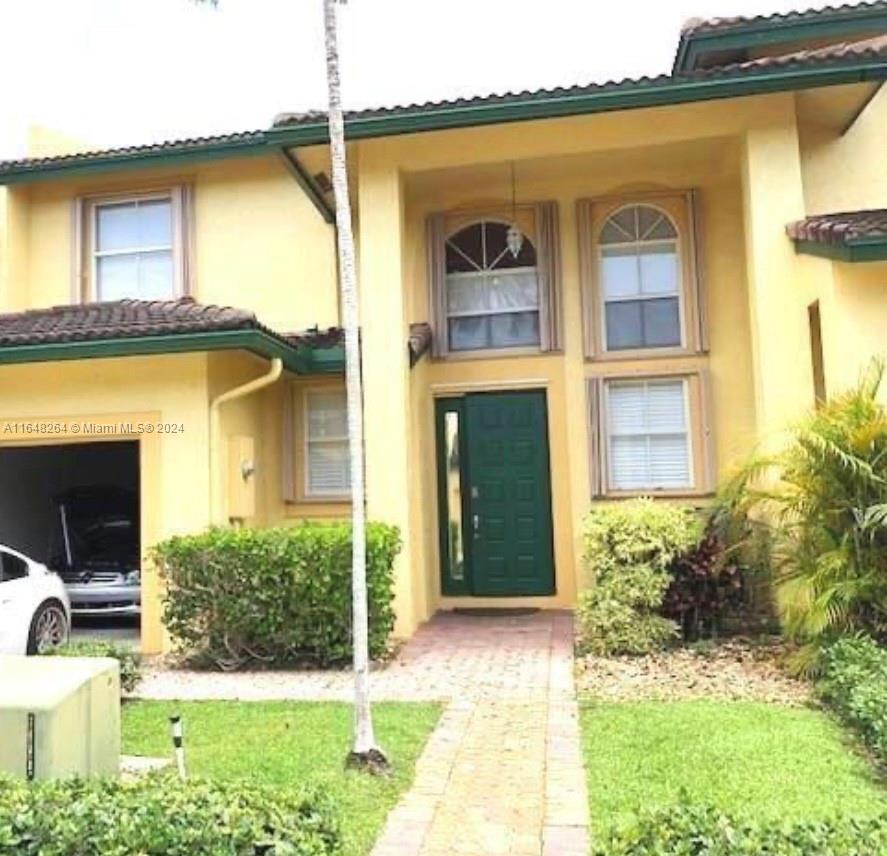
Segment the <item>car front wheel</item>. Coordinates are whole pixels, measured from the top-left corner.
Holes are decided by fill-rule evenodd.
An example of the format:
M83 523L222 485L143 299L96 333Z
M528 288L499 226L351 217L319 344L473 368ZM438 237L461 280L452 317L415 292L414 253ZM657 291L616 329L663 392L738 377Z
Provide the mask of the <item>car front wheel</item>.
M33 616L28 637L27 654L42 654L59 647L67 642L69 633L68 619L63 606L57 601L45 601L38 609Z

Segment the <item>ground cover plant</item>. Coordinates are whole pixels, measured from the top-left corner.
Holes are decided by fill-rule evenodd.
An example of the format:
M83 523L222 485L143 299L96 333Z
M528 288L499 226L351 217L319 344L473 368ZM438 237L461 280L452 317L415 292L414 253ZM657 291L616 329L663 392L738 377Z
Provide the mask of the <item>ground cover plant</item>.
M331 856L340 852L339 814L334 799L316 789L293 786L271 789L252 784L192 781L184 783L166 774L134 781L70 779L26 784L20 780L0 778L0 856L123 856L130 853L145 856L253 856L260 852L271 856Z
M582 705L583 747L589 784L591 824L599 837L611 829L630 827L645 808L674 808L686 797L740 817L787 822L822 821L840 813L863 819L887 810L885 794L868 762L849 747L839 726L821 711L761 703L699 700L682 702L588 703Z
M152 553L165 583L164 622L178 649L195 662L226 669L305 662L322 665L349 662L352 655L351 526L345 523L305 523L300 525L265 529L214 528L197 535L175 537L158 545ZM377 658L386 654L394 622L393 601L393 565L401 544L397 528L372 522L367 526L367 561L370 656Z
M342 817L341 832L346 856L368 853L390 810L412 780L416 760L441 713L437 704L375 703L374 718L378 739L392 761L393 771L388 777L368 776L358 771L345 770L343 761L350 745L353 708L345 703L291 702L170 702L136 701L128 703L122 711L123 751L128 754L169 757L171 751L167 717L176 712L183 718L188 766L192 774L216 781L231 782L251 781L273 788L286 788L298 783L317 788L330 796Z
M869 637L845 637L824 651L822 673L817 685L818 694L862 740L882 766L887 766L887 649L878 645Z
M709 804L681 804L675 807L644 812L636 823L624 830L612 831L598 842L594 849L594 856L764 856L879 856L887 851L887 814L870 817L801 821L757 820L747 817L733 816Z

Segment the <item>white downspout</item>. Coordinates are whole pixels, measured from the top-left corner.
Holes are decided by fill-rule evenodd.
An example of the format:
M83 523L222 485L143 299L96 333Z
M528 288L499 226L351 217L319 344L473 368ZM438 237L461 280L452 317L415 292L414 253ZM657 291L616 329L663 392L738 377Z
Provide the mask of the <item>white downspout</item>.
M212 524L223 525L226 521L224 515L223 476L224 474L220 447L221 443L220 409L222 404L250 394L274 383L282 376L283 364L281 358L272 358L268 373L222 393L213 399L210 404L210 441L209 446L210 468L210 520Z

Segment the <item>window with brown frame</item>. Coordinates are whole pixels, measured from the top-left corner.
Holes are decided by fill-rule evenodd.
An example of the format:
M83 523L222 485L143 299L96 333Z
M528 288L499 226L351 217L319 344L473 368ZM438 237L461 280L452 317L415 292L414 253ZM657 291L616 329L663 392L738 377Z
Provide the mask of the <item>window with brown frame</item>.
M556 203L542 203L532 206L521 206L515 211L490 210L430 215L427 224L428 250L428 274L433 336L434 356L466 355L487 356L492 352L554 351L560 348L561 309L560 294L560 261ZM522 235L518 252L509 249L509 231L514 219Z
M582 269L586 357L611 359L706 352L707 348L700 276L698 227L696 220L696 194L691 191L683 193L655 193L579 201L580 256Z
M709 383L707 370L682 373L604 376L587 379L590 438L591 493L593 497L624 496L643 494L678 496L708 494L714 490L715 470L709 411Z
M342 503L350 501L350 471L345 388L340 382L309 385L291 384L287 387L283 405L282 456L283 496L286 503Z
M112 301L126 298L149 300L174 299L188 293L188 238L185 187L177 186L171 188L103 196L89 196L78 200L75 210L75 227L78 231L77 298L84 301Z

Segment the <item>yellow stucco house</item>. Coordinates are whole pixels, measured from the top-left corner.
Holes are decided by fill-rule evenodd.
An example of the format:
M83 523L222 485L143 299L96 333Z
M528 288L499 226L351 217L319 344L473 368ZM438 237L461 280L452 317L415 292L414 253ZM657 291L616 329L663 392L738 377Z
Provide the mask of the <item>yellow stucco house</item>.
M820 396L852 382L870 357L887 349L887 5L878 3L760 18L688 22L681 34L672 75L560 89L355 112L347 116L361 287L369 517L399 525L405 545L397 567L397 633L407 636L436 610L467 606L571 606L580 586L581 520L592 501L644 493L704 502L727 466L794 420ZM0 518L19 522L21 546L39 550L33 526L59 478L114 481L125 470L139 487L142 549L170 535L200 530L212 522L262 525L347 515L346 441L333 217L324 116L283 114L266 130L106 151L37 157L0 164ZM158 581L149 567L143 578L143 648L163 649Z

